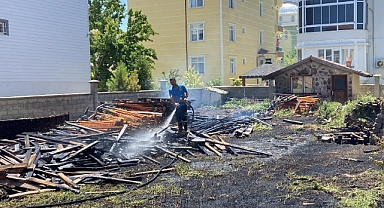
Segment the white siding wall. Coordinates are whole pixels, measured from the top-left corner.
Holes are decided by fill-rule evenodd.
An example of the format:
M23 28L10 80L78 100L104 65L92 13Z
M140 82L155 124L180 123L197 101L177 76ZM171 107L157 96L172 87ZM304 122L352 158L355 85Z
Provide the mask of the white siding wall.
M0 19L5 19L9 21L9 36L0 36L0 97L13 96L34 95L89 92L90 69L89 58L89 40L87 36L88 30L88 5L86 0L1 0L0 5Z

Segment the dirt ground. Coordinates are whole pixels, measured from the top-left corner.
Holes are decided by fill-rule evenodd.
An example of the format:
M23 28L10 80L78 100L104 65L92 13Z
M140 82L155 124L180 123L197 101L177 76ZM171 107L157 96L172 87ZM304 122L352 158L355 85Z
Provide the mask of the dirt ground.
M174 173L162 175L154 184L162 184L168 186L175 186L180 188L180 194L163 194L148 201L144 207L296 207L344 207L338 203L342 197L326 188L338 187L342 190L358 188L363 189L369 189L368 182L357 180L355 176L370 171L381 169L371 162L370 158L381 159L381 152L365 153L366 151L378 149L373 145L359 145L329 143L318 141L314 135L326 133L328 132L315 127L315 117L302 117L289 118L294 120L303 121L305 125L301 126L282 122L282 118L274 118L267 122L275 125L272 130L255 132L249 138L233 139L228 142L250 147L263 151L271 153L273 157L262 157L257 155L243 154L236 156L228 154L221 158L214 156L207 157L201 155L194 158L190 157L193 161L191 165L192 169L209 172L203 176L180 176ZM384 207L378 202L377 207Z

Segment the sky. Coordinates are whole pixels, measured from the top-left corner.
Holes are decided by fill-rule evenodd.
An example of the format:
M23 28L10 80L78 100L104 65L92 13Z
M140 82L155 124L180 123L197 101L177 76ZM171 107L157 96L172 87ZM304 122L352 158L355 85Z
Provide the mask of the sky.
M120 28L125 31L126 29L127 19L126 17L123 21L123 23ZM127 0L120 0L120 2L125 4L127 7Z

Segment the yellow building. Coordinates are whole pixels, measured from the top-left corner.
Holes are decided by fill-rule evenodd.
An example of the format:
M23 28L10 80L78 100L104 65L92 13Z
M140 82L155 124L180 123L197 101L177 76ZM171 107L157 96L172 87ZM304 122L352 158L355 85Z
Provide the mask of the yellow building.
M188 66L194 66L196 71L202 75L203 81L208 81L214 78L220 77L225 85L231 85L231 80L263 63L268 57L275 61L277 57L276 50L278 8L282 6L282 0L184 0L129 0L128 6L134 10L140 10L147 15L149 23L158 34L152 37L153 42L145 43L147 47L155 48L158 56L158 60L155 65L156 69L153 74L155 78L160 78L163 71L168 74L171 69L178 69L180 74L184 73ZM263 48L269 52L262 55L257 53Z

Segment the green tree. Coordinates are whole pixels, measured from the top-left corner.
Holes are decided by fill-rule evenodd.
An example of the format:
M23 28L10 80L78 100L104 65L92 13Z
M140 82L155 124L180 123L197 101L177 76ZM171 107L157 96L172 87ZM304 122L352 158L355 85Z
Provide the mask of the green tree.
M127 91L128 87L128 78L129 74L127 70L126 66L123 62L119 62L117 66L116 70L112 71L112 75L108 80L106 83L106 85L108 89L108 91Z
M100 81L99 86L100 91L108 91L107 81L112 75L111 71L115 69L118 62L123 61L128 69L129 74L135 70L138 75L138 81L141 89L151 89L152 71L154 68L154 63L157 58L155 50L151 48L144 47L143 42L152 41L149 37L156 34L147 20L147 16L140 11L134 11L131 9L127 12L124 5L115 0L88 0L89 12L90 43L91 65L91 77ZM128 14L128 23L126 32L120 29L123 20Z
M207 82L206 81L206 86L211 86L209 87L216 86L221 86L223 84L220 76L216 78L214 78L212 79Z
M135 71L131 71L128 78L127 89L129 91L139 91L141 87L139 83L140 81L139 76L137 70L133 70Z
M106 85L108 89L108 91L136 91L140 90L139 80L137 71L135 70L128 72L126 65L123 62L119 62L115 70L112 71L112 76L107 80Z
M194 87L203 87L204 85L204 84L201 80L202 75L201 75L197 73L196 72L194 68L194 67L189 66L187 70L183 76L184 84L187 87L193 88Z
M155 50L151 48L146 48L143 44L143 42L152 42L151 36L158 34L153 30L152 26L148 21L147 16L140 11L133 11L131 8L128 12L128 20L127 31L124 36L123 58L127 67L130 71L137 70L139 80L139 84L141 87L141 89L151 89L152 71L154 69L154 64L157 57Z
M107 91L106 81L107 82L111 75L110 69L116 66L116 64L121 60L121 54L119 49L123 47L124 42L121 38L124 33L120 28L123 18L125 18L125 6L118 1L114 0L88 0L89 14L89 27L90 31L89 35L90 41L91 77L100 81L99 86L99 91Z
M297 62L297 57L296 50L293 46L291 50L284 53L284 55L283 62L284 66L289 66Z

